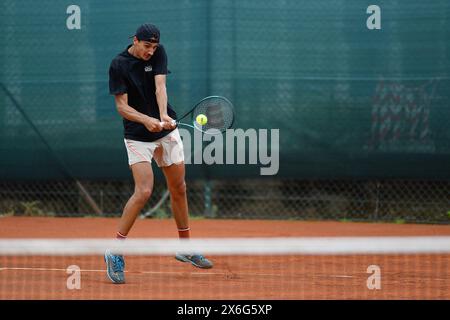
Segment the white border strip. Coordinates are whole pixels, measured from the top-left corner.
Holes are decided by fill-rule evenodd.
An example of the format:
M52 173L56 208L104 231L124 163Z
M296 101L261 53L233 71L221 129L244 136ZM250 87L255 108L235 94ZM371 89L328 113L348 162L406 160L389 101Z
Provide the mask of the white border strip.
M11 255L103 255L106 248L125 254L142 255L171 255L175 252L198 252L211 255L227 255L298 254L312 255L333 254L339 255L344 254L411 254L420 253L425 254L450 253L450 236L445 236L421 237L324 237L286 238L211 238L183 240L169 238L129 239L124 241L97 239L99 238L86 239L0 239L0 256Z

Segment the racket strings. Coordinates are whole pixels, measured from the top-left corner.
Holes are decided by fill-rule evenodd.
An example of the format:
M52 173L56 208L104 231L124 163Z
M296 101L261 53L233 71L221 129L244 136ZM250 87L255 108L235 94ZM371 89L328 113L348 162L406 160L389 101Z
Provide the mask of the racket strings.
M234 113L233 108L230 102L224 98L218 97L212 97L205 100L198 104L194 111L192 115L195 120L199 114L204 114L207 118L207 123L201 126L202 131L206 131L210 129L214 129L218 130L222 132L229 128L233 125L234 119ZM200 125L196 124L198 126Z

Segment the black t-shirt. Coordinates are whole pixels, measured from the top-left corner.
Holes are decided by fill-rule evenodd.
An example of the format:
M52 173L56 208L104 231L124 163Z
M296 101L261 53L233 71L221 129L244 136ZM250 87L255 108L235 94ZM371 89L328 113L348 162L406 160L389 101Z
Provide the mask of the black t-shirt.
M152 57L147 61L142 60L135 57L127 51L131 46L114 58L111 63L109 71L109 84L110 94L114 95L128 93L128 105L139 112L160 120L160 113L156 98L155 75L168 73L167 64L167 56L164 48L161 44L156 50ZM163 137L170 133L173 130L164 130L160 132L150 132L143 124L123 119L124 131L125 138L133 140L148 142L154 141ZM168 103L167 112L171 118L176 119L176 113Z

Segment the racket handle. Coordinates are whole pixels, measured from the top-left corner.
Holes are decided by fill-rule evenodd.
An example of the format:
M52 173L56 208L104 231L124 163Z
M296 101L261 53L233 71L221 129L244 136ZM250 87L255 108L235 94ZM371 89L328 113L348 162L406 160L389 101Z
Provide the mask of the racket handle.
M176 120L173 120L171 121L172 125L176 125L176 123L177 125ZM164 124L164 122L160 122L161 126L165 125Z

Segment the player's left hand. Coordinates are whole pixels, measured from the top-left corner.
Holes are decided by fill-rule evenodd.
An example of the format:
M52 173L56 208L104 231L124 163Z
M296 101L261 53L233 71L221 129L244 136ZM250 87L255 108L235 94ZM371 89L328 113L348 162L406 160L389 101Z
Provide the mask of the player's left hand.
M162 117L161 115L161 122L163 126L163 129L170 130L170 129L174 129L176 126L176 125L171 117L167 115L163 115Z

